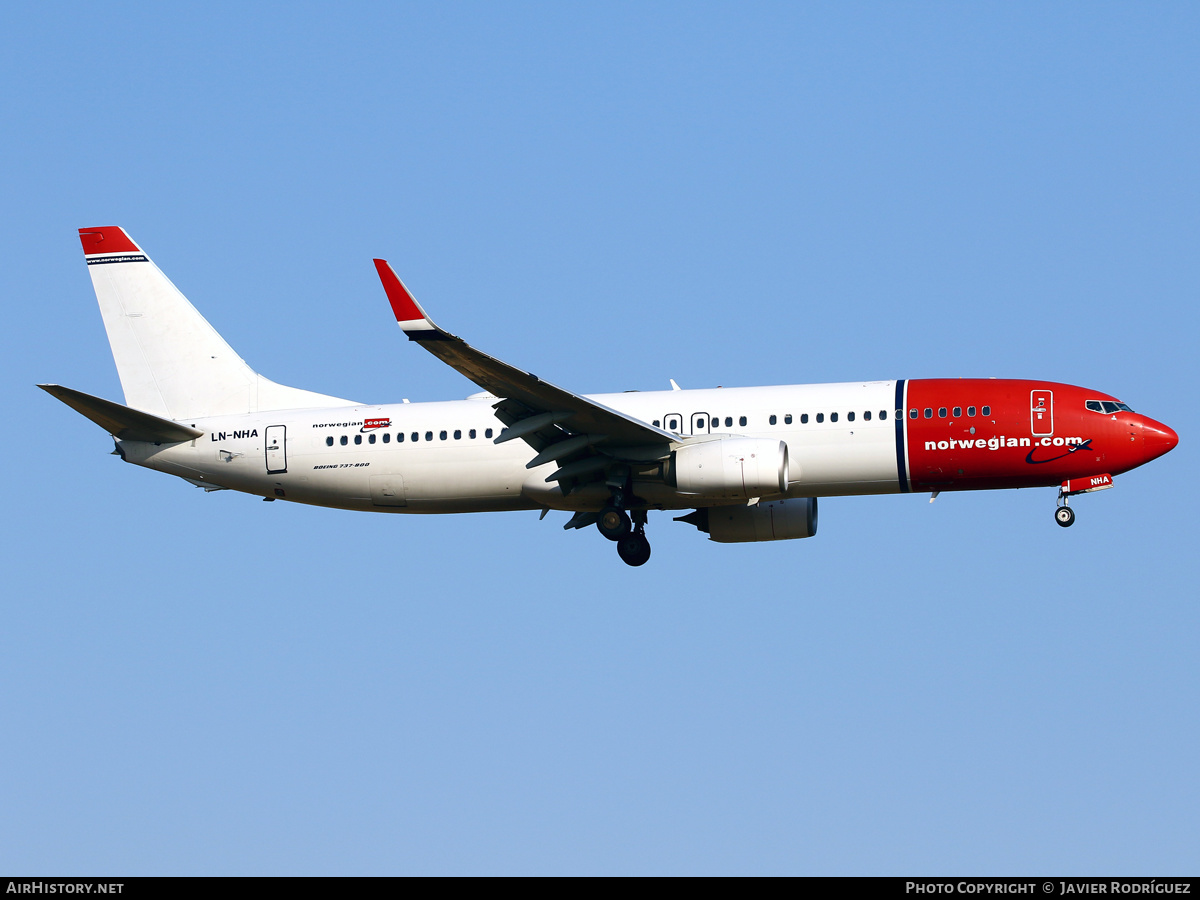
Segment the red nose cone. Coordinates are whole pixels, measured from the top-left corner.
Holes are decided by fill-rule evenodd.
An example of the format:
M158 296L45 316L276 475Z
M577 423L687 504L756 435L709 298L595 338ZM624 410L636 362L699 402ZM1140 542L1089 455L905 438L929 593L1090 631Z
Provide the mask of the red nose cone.
M1143 423L1143 430L1145 461L1148 462L1165 454L1174 448L1178 442L1178 436L1174 430L1165 425L1150 419L1145 419Z

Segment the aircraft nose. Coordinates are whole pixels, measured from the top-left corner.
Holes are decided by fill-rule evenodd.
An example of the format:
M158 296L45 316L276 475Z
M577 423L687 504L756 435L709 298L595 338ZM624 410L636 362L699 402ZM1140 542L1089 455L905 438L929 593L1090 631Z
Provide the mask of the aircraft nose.
M1143 422L1143 437L1145 461L1148 462L1165 454L1174 448L1178 442L1178 434L1168 426L1151 419L1146 418Z

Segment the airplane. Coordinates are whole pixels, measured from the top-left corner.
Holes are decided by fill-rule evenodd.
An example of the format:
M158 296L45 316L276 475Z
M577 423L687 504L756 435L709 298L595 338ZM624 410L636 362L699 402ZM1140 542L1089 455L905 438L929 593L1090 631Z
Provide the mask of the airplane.
M649 510L685 512L677 518L722 543L801 539L816 534L820 497L930 492L1015 488L1058 487L1054 520L1065 528L1076 520L1069 498L1114 487L1114 477L1168 453L1179 442L1175 431L1104 392L1053 382L1011 379L920 379L687 390L640 391L579 395L484 353L435 325L385 259L373 262L402 334L482 388L465 400L371 405L278 384L251 370L120 226L78 230L124 394L124 405L55 384L37 385L109 432L122 461L179 477L207 491L234 490L262 497L349 510L422 514L522 510L571 512L565 529L597 528L629 566L644 565L652 553L645 532Z

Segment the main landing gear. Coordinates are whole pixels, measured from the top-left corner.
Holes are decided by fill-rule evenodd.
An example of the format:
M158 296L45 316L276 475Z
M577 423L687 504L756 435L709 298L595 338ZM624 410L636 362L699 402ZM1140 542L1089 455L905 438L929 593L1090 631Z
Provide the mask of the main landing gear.
M632 510L632 519L624 509L611 504L600 511L596 524L600 533L617 544L618 555L628 565L636 567L644 564L650 559L651 547L644 533L647 516L645 509Z

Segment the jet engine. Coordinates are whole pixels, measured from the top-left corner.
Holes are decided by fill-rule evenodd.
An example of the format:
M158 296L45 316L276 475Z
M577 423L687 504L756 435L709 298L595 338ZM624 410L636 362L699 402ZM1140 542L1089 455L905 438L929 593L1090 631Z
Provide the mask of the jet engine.
M681 492L716 499L747 499L786 493L789 479L789 465L787 443L778 440L745 438L727 438L682 446L672 454L668 480Z
M735 506L702 508L677 519L694 525L701 531L709 534L710 540L725 543L766 541L805 538L815 535L817 528L817 498L798 498L765 502L752 506Z

